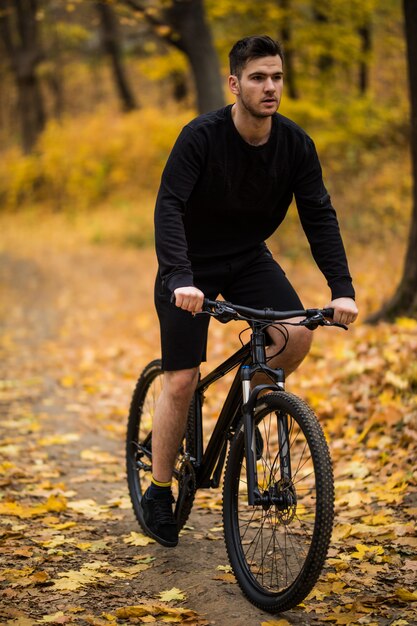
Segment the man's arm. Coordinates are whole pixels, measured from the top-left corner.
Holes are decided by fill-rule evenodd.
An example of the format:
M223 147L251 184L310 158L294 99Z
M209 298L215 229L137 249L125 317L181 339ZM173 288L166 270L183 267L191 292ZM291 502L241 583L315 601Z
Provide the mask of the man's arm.
M203 161L202 149L195 134L189 127L185 127L178 138L173 148L164 170L157 199L155 213L155 241L161 279L168 290L172 292L179 288L193 288L193 275L191 265L188 256L188 249L183 221L186 204L198 179Z
M295 179L294 192L301 223L308 239L313 256L318 266L326 278L332 293L332 301L327 305L335 309L335 321L342 323L351 323L357 318L358 310L354 300L355 296L345 251L335 211L323 182L321 168L314 144L310 138L306 136L301 157Z

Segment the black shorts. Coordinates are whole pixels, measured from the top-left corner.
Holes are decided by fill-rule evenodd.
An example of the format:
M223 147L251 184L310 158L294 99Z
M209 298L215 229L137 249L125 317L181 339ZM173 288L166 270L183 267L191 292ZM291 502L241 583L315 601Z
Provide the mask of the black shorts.
M208 298L215 299L221 294L225 300L238 304L256 308L270 307L276 310L289 310L304 309L296 292L286 277L284 272L264 245L247 254L231 260L201 265L193 265L194 283ZM164 287L158 272L155 285L155 304L160 323L163 370L168 371L187 369L199 366L201 362L206 360L206 350L208 329L210 317L205 315L196 316L175 306L171 301L171 292Z

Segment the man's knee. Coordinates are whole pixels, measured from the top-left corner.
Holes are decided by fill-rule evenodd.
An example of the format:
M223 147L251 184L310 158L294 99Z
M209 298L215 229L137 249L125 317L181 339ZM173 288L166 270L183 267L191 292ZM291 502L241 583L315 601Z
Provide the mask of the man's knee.
M199 369L196 368L182 370L165 372L164 379L164 389L173 399L175 398L180 400L184 398L185 399L191 398L197 384Z
M312 344L313 334L310 330L304 327L299 327L294 329L295 331L290 338L295 356L302 360L309 352Z
M311 347L312 341L312 332L308 329L304 327L293 327L289 326L288 329L289 333L287 345L282 356L286 363L287 369L293 371L301 363L308 353ZM278 352L283 346L283 338L281 334L277 332L270 335L273 341L273 346L270 348L272 353Z

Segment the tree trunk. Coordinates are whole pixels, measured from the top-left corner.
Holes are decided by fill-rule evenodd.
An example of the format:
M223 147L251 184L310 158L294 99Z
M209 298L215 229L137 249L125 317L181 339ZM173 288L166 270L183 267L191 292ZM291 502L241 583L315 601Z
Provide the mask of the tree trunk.
M409 237L402 278L396 292L391 300L377 313L370 317L368 321L373 322L383 319L391 320L400 315L404 315L417 318L417 62L417 0L403 0L403 4L407 49L408 71L411 107L411 145L413 188L412 196L413 208Z
M298 99L299 97L298 91L296 87L294 64L294 58L292 44L292 33L290 15L290 0L278 0L278 5L283 11L283 15L280 38L283 45L285 56L285 84L287 87L289 96L294 99Z
M17 88L18 98L18 109L20 118L23 150L27 153L32 150L39 135L43 129L46 121L44 106L36 69L42 57L38 41L37 22L36 16L37 10L37 0L0 0L0 35L7 55Z
M100 17L101 33L102 44L105 51L111 59L115 84L124 110L129 111L138 108L133 92L130 87L125 71L122 59L122 55L118 30L117 19L112 7L104 0L97 0L96 7Z
M313 11L314 19L318 24L320 28L326 28L329 23L329 19L321 0L313 0ZM320 72L325 73L329 71L333 67L334 63L334 59L330 52L326 52L319 55L318 65Z
M173 0L172 5L164 11L164 16L168 24L178 35L178 40L173 39L172 43L185 53L190 63L195 83L197 95L197 106L200 113L207 112L224 106L224 97L218 58L212 39L210 30L204 11L203 0Z
M358 34L361 41L361 52L362 56L359 67L359 91L361 95L365 95L367 93L369 86L369 54L371 50L371 27L370 23L367 23L358 29Z

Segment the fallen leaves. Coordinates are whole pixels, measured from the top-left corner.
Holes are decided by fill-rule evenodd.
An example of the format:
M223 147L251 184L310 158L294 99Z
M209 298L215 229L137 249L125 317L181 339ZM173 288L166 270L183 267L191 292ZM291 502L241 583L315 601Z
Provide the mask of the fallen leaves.
M93 562L86 564L79 570L70 570L66 572L59 572L59 578L54 580L52 588L53 590L64 591L74 591L80 588L91 584L95 584L106 576L105 572L101 571L105 565L101 562Z
M150 544L155 543L155 540L143 534L138 532L132 531L128 536L123 539L124 543L135 546L145 546Z
M159 599L164 602L169 602L175 600L183 600L187 597L186 596L181 590L175 587L171 588L173 589L163 591L158 594Z
M203 626L208 623L207 621L202 619L195 611L188 609L170 607L159 603L153 603L151 604L141 604L120 608L115 611L115 616L122 619L139 618L150 616L159 618L164 622L171 622L192 623L196 626Z
M41 516L51 512L61 512L66 510L67 506L67 500L62 496L51 495L44 504L40 504L35 506L29 506L13 501L0 502L0 515L11 516L15 516L24 519Z
M139 253L125 273L118 270L111 251L107 266L104 253L97 262L95 249L80 265L79 256L58 257L57 275L45 260L44 245L35 261L47 279L57 281L49 294L32 293L29 305L42 301L41 326L49 328L46 340L34 336L32 328L22 327L25 311L9 290L11 329L3 345L9 378L0 382L0 390L8 406L8 415L0 415L0 485L5 495L0 500L1 529L0 534L0 586L9 614L0 613L0 623L29 626L40 623L103 626L131 623L207 623L216 598L228 607L236 596L243 609L248 608L222 551L222 527L218 520L222 502L221 490L198 490L188 534L181 537L181 544L216 555L209 565L193 573L209 597L202 617L183 603L196 609L199 592L177 575L183 561L174 555L164 556L159 546L139 532L132 514L125 481L122 452L128 399L141 366L156 355L157 329L143 291L131 305L120 294L129 292ZM311 356L289 381L289 389L313 402L331 447L336 481L336 520L326 570L301 610L311 625L333 624L406 626L415 622L417 555L416 521L417 379L417 321L406 319L376 327L359 326L344 335L319 330ZM236 346L236 333L234 327L212 326L211 359L219 361ZM224 387L206 395L205 418L216 419ZM287 620L277 617L263 621L263 626L288 626ZM150 294L152 287L147 262L141 275ZM109 296L108 276L115 271L112 287L125 286ZM58 323L56 329L48 316L51 309ZM185 591L170 585L183 584Z

